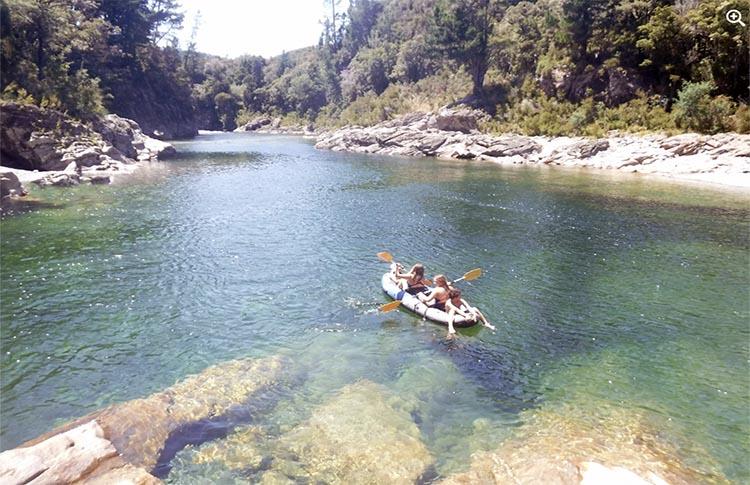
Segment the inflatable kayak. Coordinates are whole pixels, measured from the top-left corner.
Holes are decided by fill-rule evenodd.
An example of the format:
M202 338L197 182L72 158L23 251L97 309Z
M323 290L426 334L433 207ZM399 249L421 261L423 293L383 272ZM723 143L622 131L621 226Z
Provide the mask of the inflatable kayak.
M395 300L400 300L402 306L423 317L430 320L447 326L448 322L448 314L445 312L436 308L428 307L415 296L405 292L398 287L391 277L391 273L387 272L382 277L382 286L385 293ZM474 326L478 322L474 320L468 320L460 316L455 318L454 323L454 327L461 328Z

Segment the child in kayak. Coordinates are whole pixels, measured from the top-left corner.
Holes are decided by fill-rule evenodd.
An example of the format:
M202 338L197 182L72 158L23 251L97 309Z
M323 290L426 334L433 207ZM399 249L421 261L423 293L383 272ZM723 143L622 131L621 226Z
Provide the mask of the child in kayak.
M436 275L434 280L435 282L435 287L428 294L418 294L417 296L420 300L420 301L433 308L436 308L442 311L446 311L445 305L449 298L449 292L451 288L448 283L447 278L443 275Z
M419 263L413 265L409 272L405 273L401 272L403 268L402 266L397 264L393 274L399 287L404 290L409 294L416 295L424 291L426 288L424 281L424 266Z
M495 327L489 323L481 312L476 308L469 305L466 301L461 298L461 290L457 288L453 288L449 290L448 299L445 304L445 311L449 314L448 322L449 334L455 334L456 332L453 325L456 316L461 316L469 320L481 320L484 326L495 331Z

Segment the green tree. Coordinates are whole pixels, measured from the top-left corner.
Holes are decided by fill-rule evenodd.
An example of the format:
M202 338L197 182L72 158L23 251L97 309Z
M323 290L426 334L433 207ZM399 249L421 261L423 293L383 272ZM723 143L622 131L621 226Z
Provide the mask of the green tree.
M466 67L472 79L474 96L481 96L483 92L484 79L489 66L490 56L490 39L499 5L493 0L457 0L450 3L446 1L438 3L435 9L435 28L434 33L437 44L449 57Z
M674 106L674 116L678 126L704 133L713 133L730 129L730 116L734 114L736 107L729 99L723 96L712 98L711 93L715 88L712 82L705 82L693 83L689 82L678 92L678 98Z
M96 16L96 2L92 0L3 0L2 5L4 27L1 34L3 76L2 81L3 91L10 84L14 84L31 94L35 100L48 106L59 108L78 116L102 111L102 94L99 88L99 81L87 68L86 61L94 61L103 56L106 49L106 39L112 26Z
M235 122L240 106L237 99L229 93L225 92L220 92L215 96L214 101L219 119L224 130L232 130L236 128L236 122Z

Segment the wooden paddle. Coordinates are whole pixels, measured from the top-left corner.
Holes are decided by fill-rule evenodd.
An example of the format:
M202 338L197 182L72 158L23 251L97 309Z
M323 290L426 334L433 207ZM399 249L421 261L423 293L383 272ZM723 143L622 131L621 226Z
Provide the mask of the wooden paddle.
M379 309L380 312L385 313L392 311L396 309L400 306L401 302L400 300L395 300L393 301L380 306Z
M389 263L393 262L393 257L391 253L384 251L385 252L381 252L377 253L377 257L381 260L385 262Z
M481 268L476 268L466 273L460 278L451 282L451 283L455 283L463 280L470 281L474 280L480 277L482 273L482 272Z

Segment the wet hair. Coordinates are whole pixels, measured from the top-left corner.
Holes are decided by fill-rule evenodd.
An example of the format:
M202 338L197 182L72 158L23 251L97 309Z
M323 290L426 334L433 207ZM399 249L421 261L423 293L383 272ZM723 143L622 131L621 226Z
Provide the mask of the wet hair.
M437 286L443 286L438 283L438 281L441 279L445 281L445 286L448 286L448 282L446 277L444 275L440 274L435 276L435 282Z
M457 288L452 288L449 292L449 296L451 299L460 297L461 295L461 290Z
M420 278L424 277L424 267L422 264L418 263L414 264L410 272L414 273L414 274Z

